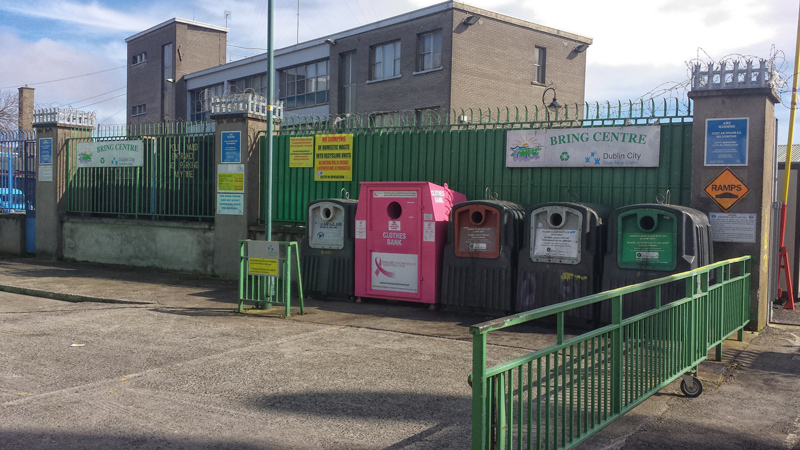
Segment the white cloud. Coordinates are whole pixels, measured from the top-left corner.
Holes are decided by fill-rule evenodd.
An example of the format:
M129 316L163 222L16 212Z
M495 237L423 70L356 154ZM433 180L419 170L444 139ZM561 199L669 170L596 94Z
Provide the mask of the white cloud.
M114 90L126 85L126 70L123 68L51 83L35 84L104 70L125 65L124 53L116 58L110 58L102 52L89 53L68 44L47 39L31 42L22 41L14 35L0 31L0 39L4 44L0 49L0 60L5 61L0 67L0 85L11 90L27 84L35 89L34 94L37 106L46 107L53 106L82 105L78 101ZM97 111L100 119L125 107L125 97L115 99L85 108L90 111ZM118 91L82 103L88 104L119 95ZM118 122L124 122L124 114ZM29 55L36 55L32 59Z
M0 9L8 12L25 16L77 24L85 26L89 29L96 28L107 30L134 32L140 31L152 25L147 17L129 12L124 12L104 7L96 2L90 3L82 3L71 1L57 1L21 2L0 4Z

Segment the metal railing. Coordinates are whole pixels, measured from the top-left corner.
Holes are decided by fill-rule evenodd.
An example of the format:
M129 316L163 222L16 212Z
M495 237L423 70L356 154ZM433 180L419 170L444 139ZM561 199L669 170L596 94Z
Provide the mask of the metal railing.
M271 110L273 119L283 120L283 103L277 100L271 109L267 98L255 92L246 92L241 93L226 93L222 95L209 95L203 110L213 114L229 114L236 113L251 114L263 117L267 117Z
M96 113L93 111L86 111L76 110L69 108L46 108L35 110L33 124L39 124L54 123L62 125L66 125L86 127L94 128L96 120Z
M773 64L764 59L759 59L757 67L752 60L747 60L742 68L740 61L722 61L718 64L710 63L705 67L700 64L695 64L692 70L691 83L692 90L746 89L751 88L775 88L778 81L778 73Z
M35 130L16 130L14 131L0 132L0 211L28 211L32 213L35 209L36 168L36 135Z
M687 98L683 102L673 99L631 101L625 102L588 102L552 108L541 106L521 106L415 111L353 113L336 115L294 115L289 112L285 113L280 129L276 133L282 135L295 135L340 132L382 132L426 129L447 130L537 128L592 126L644 125L657 123L682 122L691 117L691 103Z
M300 267L299 250L297 242L275 242L279 247L279 254L275 268L278 273L274 276L255 275L250 273L250 256L247 251L249 240L240 240L239 298L238 311L245 312L244 302L252 303L254 309L268 309L274 306L285 306L284 318L291 316L292 283L297 282L300 315L304 314L304 300ZM296 269L296 278L292 273Z
M215 155L215 135L209 123L161 123L136 125L130 127L118 126L102 127L94 131L90 137L68 138L66 146L66 208L68 214L84 214L115 217L153 219L209 220L214 217ZM84 142L132 141L143 141L143 161L140 167L78 167L78 144Z
M716 358L721 359L721 342L736 332L741 341L743 328L749 321L751 257L746 256L713 264L691 271L605 292L475 325L469 328L473 336L472 409L472 450L572 448L655 393L693 369L706 358L710 349L716 347ZM487 338L490 333L547 317L555 317L557 325L556 343L548 347L491 367L487 367ZM611 324L573 336L565 336L564 317L568 311L598 303L610 306ZM651 290L658 306L653 310L625 319L622 313L626 295ZM660 305L661 287L677 281L685 281L685 297Z

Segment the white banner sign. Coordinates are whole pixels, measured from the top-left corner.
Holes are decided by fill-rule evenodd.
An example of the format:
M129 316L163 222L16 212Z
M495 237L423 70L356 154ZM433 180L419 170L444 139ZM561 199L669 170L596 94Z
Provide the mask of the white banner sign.
M625 126L623 127L539 129L521 130L511 130L507 132L506 159L506 167L659 167L660 126Z
M78 143L77 167L139 167L143 166L143 158L144 148L143 141L139 140L132 140L128 141L113 141L91 142Z

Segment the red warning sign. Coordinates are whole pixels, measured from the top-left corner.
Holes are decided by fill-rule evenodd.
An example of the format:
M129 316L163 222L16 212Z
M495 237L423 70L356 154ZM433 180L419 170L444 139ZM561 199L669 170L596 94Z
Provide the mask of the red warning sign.
M734 205L749 193L749 188L729 169L727 168L707 185L705 189L706 194L724 211L726 212Z

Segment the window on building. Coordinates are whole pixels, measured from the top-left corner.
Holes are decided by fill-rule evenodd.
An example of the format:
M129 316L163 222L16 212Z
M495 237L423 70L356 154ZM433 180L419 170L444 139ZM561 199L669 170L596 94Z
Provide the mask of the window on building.
M164 86L164 90L168 89L172 83L165 80L174 80L173 67L174 65L173 44L171 43L163 46L162 51L162 65L163 71L162 82Z
M338 112L341 114L355 113L355 98L356 92L355 69L355 52L348 52L340 55L339 73L340 95Z
M371 127L378 128L400 127L406 125L405 117L401 116L398 112L381 112L377 113L371 113L369 117Z
M131 116L137 116L146 114L146 104L140 104L142 105L137 105L132 107Z
M419 48L417 67L417 71L425 71L442 67L442 53L441 30L431 32L422 34L418 36Z
M209 106L208 102L211 96L221 96L224 91L224 85L222 83L189 91L189 121L206 121Z
M262 74L245 78L245 90L249 89L253 91L258 94L266 97L267 93L267 78L266 74Z
M147 61L146 54L145 52L132 56L132 65L135 65L143 63Z
M426 126L437 125L441 124L440 113L440 107L431 107L429 108L421 108L415 110L415 120L417 126Z
M329 61L325 60L281 70L279 81L279 99L284 102L284 107L288 109L308 107L329 102ZM262 84L266 86L266 79Z
M546 55L546 50L544 47L540 47L536 46L534 49L534 77L533 81L538 83L545 84Z
M401 45L400 40L376 46L371 48L371 80L380 80L392 78L400 76L400 55Z

